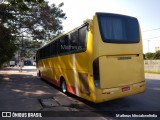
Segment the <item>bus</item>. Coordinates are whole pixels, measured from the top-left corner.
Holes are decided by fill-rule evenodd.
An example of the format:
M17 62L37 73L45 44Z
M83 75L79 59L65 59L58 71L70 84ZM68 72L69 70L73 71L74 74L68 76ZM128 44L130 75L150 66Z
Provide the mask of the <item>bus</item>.
M84 24L76 28L53 39L49 43L37 50L36 57L37 74L42 78L51 83L61 88L62 92L66 93L67 92L71 93L77 96L92 102L97 103L103 102L132 95L145 92L144 64L143 60L142 41L141 32L139 23L137 18L129 16L119 14L109 13L104 13L96 12L92 20L87 20Z

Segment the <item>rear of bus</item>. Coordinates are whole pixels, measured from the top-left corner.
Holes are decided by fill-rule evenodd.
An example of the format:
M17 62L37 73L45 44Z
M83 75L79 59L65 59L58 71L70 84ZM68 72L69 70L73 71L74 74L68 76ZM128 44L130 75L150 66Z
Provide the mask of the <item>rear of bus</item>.
M93 19L93 62L92 66L93 70L93 79L95 87L95 93L93 99L94 102L101 102L132 95L140 93L145 91L145 87L144 68L143 59L142 42L140 29L139 24L137 19L133 17L115 14L105 13L96 13L96 14Z

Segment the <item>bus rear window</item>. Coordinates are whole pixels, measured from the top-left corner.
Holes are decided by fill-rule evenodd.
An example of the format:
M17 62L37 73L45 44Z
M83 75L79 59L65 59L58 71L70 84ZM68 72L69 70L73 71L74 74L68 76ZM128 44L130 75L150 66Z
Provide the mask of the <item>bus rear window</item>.
M139 34L139 27L138 20L135 18L127 16L119 15L115 14L97 13L99 26L100 31L102 40L105 42L112 43L138 43L140 39Z

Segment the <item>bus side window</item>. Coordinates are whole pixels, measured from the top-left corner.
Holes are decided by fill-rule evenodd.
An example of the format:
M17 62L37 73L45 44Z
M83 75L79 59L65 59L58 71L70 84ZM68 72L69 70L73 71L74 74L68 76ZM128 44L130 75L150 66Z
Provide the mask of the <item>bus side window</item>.
M77 30L75 31L74 32L70 34L70 48L71 46L70 50L73 51L77 51L78 43L78 31Z
M87 30L87 26L85 26L79 29L79 35L78 33L79 39L79 47L82 49L80 50L85 50L86 46L86 40Z
M39 49L36 53L36 56L32 59L38 60L39 58Z
M58 40L54 41L54 48L53 46L54 50L54 56L57 56L59 52L58 49Z
M41 56L43 60L44 57L44 48L42 48L41 51Z
M46 49L46 57L49 57L49 51L50 53L49 46L50 45L47 45L45 51Z
M68 48L70 48L69 37L67 34L65 37L64 35L64 39L65 43L64 41L65 50L64 48L64 53L69 53L70 49Z
M62 52L61 47L63 43L63 39L61 38L60 38L56 41L57 43L57 51L58 55L61 55L63 51Z
M51 44L51 49L50 47L51 52L51 56L56 56L56 50L57 52L56 47L56 41L53 41Z
M44 58L48 57L47 56L47 47L44 47Z
M66 36L61 37L58 44L60 45L58 45L60 54L67 54L65 53L69 52L69 40L68 35L64 35Z
M51 57L51 44L49 44L48 49L48 57Z

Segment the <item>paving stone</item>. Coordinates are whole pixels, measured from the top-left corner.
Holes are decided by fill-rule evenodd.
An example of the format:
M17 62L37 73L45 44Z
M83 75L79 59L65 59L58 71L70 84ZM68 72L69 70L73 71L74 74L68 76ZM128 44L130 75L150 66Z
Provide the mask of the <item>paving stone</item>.
M57 95L59 96L55 96L54 99L62 106L71 106L78 103L76 103L76 102L70 99L64 95Z
M49 98L47 99L42 99L40 100L42 105L45 107L56 107L60 105L56 102L58 101L53 100L55 99Z

